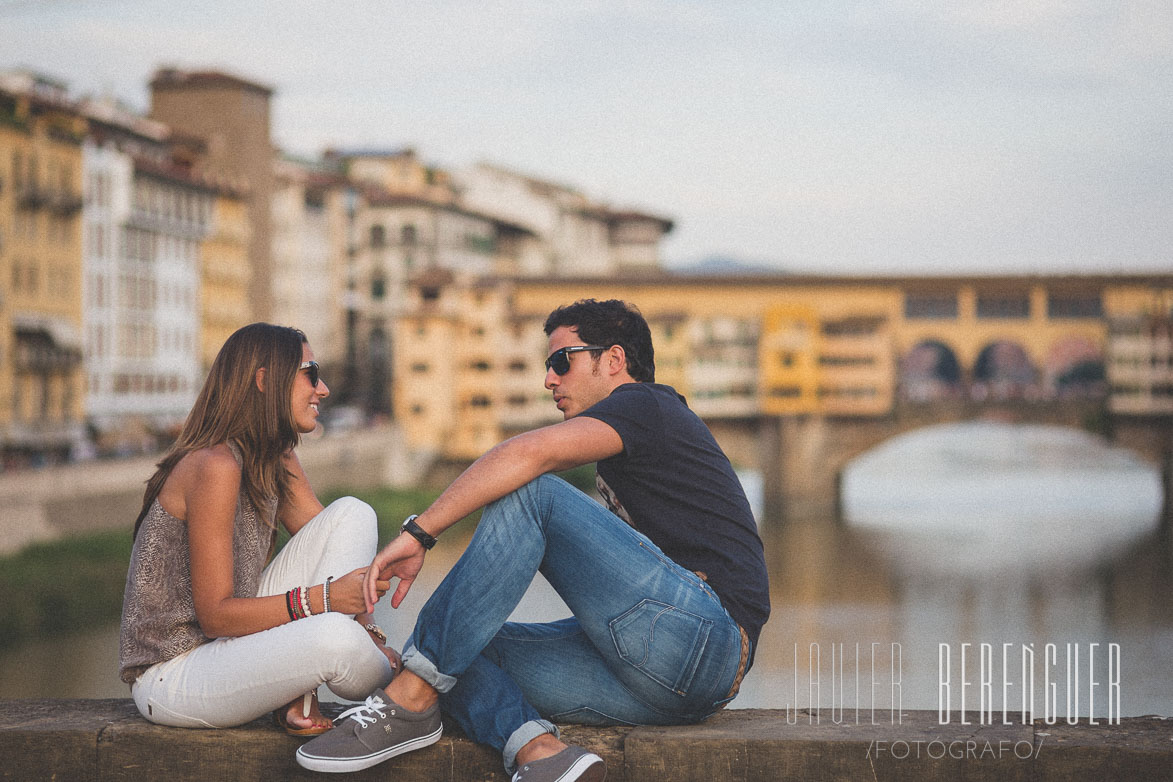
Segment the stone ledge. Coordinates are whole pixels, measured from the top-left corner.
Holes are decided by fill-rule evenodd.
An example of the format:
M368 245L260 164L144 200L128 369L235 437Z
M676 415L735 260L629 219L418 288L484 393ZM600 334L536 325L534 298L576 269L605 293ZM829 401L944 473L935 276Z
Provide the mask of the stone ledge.
M1121 779L1173 780L1173 719L1158 717L1128 718L1119 725L957 725L938 725L936 711L904 711L898 724L871 724L866 719L835 724L825 709L818 721L804 712L796 717L777 710L727 710L699 726L607 728L565 727L565 737L602 755L609 765L608 782L685 782L717 779L743 782L785 779L832 780L1088 780ZM157 726L142 720L130 700L0 700L0 779L96 782L142 780L324 780L328 778L297 767L292 754L299 742L265 719L228 730L187 730ZM357 782L392 780L399 782L466 782L507 780L496 752L449 733L437 744L345 778Z

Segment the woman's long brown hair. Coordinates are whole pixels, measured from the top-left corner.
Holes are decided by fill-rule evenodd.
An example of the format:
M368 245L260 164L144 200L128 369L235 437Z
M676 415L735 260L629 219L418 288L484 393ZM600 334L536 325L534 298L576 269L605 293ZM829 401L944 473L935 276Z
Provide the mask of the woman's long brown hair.
M238 330L230 336L219 352L176 441L147 483L143 505L134 527L135 535L173 468L186 454L228 442L236 443L243 455L242 485L253 504L261 511L272 501L287 499L290 475L281 458L301 441L290 409L292 386L298 370L306 337L299 329L255 322ZM265 368L264 393L259 390L255 378L260 368Z

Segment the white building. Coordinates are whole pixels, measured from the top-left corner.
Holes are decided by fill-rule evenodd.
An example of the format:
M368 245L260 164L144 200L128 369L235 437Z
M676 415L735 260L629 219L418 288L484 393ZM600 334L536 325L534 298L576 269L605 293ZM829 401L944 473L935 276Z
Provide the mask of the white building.
M1162 313L1147 316L1130 318L1116 318L1110 321L1109 353L1107 367L1111 387L1109 406L1113 413L1131 415L1173 415L1173 317Z
M654 273L660 270L659 244L663 236L673 228L671 220L632 210L616 211L568 186L535 178L487 163L480 163L454 174L454 186L462 206L522 227L530 237L518 245L514 273L529 277L552 276L605 276L621 273Z
M83 308L84 360L87 371L86 408L94 425L110 447L130 450L146 444L148 435L173 430L181 424L202 381L199 359L199 243L205 235L215 191L170 160L166 127L108 105L90 103L85 108L92 129L82 151L86 201L83 210Z
M338 366L343 361L346 346L344 307L347 280L346 263L346 227L343 206L343 183L321 169L320 165L280 155L275 161L272 215L273 302L272 321L277 324L293 326L305 332L322 366Z

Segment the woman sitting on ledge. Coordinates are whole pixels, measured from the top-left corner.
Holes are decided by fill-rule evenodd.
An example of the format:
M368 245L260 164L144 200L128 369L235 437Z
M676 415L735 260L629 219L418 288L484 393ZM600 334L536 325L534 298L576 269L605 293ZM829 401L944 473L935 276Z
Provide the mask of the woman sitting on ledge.
M236 331L221 349L176 442L148 483L138 520L125 593L120 636L120 677L130 685L138 711L151 722L180 727L227 727L246 723L272 710L279 723L295 735L317 735L332 727L317 707L316 692L322 682L343 698L355 700L390 682L399 660L365 610L362 579L377 549L376 516L370 505L345 497L322 509L294 452L301 435L315 430L320 400L330 395L302 331L258 322ZM279 523L293 536L267 567Z

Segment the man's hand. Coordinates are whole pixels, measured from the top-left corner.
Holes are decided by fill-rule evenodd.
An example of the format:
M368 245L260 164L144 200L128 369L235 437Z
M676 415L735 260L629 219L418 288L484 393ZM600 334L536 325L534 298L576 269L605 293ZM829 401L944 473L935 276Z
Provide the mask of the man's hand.
M400 534L377 554L366 573L364 587L367 611L371 612L382 593L378 589L379 581L389 582L391 578L398 578L399 582L392 597L392 608L398 608L423 565L426 550L412 535Z

